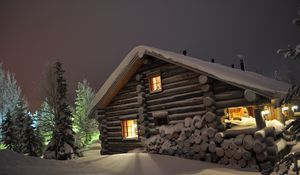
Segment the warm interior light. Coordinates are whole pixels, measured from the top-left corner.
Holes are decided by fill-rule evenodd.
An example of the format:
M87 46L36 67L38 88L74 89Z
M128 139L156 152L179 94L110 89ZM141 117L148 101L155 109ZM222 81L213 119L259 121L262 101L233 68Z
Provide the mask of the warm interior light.
M149 83L150 87L150 92L160 91L161 89L161 79L160 75L156 75L158 76L154 76L150 78L150 85Z
M123 137L124 139L137 138L138 136L137 120L135 119L133 120L126 120L122 121L122 131Z

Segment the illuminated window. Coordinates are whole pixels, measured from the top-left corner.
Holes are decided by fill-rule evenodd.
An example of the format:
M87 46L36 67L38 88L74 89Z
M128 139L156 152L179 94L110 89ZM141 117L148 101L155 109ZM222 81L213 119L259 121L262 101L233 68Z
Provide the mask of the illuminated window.
M135 119L133 120L123 120L122 123L122 135L123 139L137 139L138 137L137 120Z
M149 82L150 92L158 92L162 90L161 82L161 78L160 75L158 75L150 77Z

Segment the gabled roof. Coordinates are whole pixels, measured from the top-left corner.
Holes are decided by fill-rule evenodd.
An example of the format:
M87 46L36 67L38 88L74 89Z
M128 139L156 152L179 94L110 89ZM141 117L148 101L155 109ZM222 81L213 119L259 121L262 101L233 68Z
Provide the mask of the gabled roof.
M120 64L113 72L105 82L96 95L91 104L90 109L90 114L97 108L104 108L121 89L125 85L132 75L134 75L137 70L143 63L143 56L148 55L165 61L171 63L178 65L199 73L205 74L211 77L222 81L232 85L240 87L244 89L250 89L259 94L265 96L269 98L276 98L286 94L290 86L289 84L272 79L253 72L245 71L241 71L240 69L236 69L216 63L209 62L198 59L180 54L151 47L145 46L138 46L131 51L123 60Z

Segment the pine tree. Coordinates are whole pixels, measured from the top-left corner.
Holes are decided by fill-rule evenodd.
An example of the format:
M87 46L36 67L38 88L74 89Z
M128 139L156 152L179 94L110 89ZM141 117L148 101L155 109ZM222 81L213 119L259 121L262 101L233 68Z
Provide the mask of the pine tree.
M23 153L25 152L24 148L25 146L23 142L22 141L23 138L21 137L24 137L24 126L26 119L26 107L24 99L20 99L13 113L14 123L13 127L14 135L14 136L18 141L15 145L14 151L19 153Z
M18 99L21 97L21 90L17 83L16 79L15 78L13 73L7 72L3 69L1 62L0 65L0 126L5 117L5 115L8 111L9 110L12 112L15 108L17 104ZM3 134L0 134L0 138L1 140L1 135Z
M6 114L5 120L3 122L1 126L2 130L2 141L5 147L10 150L14 150L15 148L16 142L17 142L15 137L13 127L14 123L13 122L13 118L9 110Z
M73 118L73 124L76 135L75 134L76 138L77 145L84 146L88 144L91 140L92 138L92 134L97 133L97 123L94 119L88 118L88 112L90 104L95 95L95 93L89 85L87 81L88 80L83 80L83 83L79 82L77 88L76 93L77 95L75 101L75 109L72 114Z
M52 130L53 132L55 123L54 121L54 112L52 108L50 106L48 102L48 101L47 97L44 102L42 104L40 108L37 112L36 125L37 123L37 129L40 135L43 139L43 143L47 143L50 141L52 134Z
M66 101L67 83L63 76L65 71L62 68L62 63L56 61L55 65L56 85L57 96L55 99L57 100L56 103L58 107L55 113L54 120L55 124L51 140L46 149L44 154L44 158L51 159L56 159L63 160L72 159L76 155L80 155L78 150L75 145L74 133L72 129L72 125L71 112L68 105Z
M42 154L42 140L37 133L34 126L33 125L33 121L30 115L26 115L25 114L24 119L23 127L20 134L21 136L20 141L22 144L22 148L21 146L22 152L22 153L27 154L30 156L41 156Z

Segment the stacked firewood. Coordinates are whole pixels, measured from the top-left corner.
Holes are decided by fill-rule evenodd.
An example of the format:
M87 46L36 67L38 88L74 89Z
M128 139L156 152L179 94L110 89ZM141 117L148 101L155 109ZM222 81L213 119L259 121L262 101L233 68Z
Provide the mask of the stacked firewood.
M274 141L275 135L274 127L269 127L250 133L236 134L238 135L228 137L225 132L219 132L214 128L208 126L204 116L199 116L197 115L192 118L186 118L184 122L173 125L165 126L161 126L159 129L159 134L153 136L146 140L145 140L144 144L148 151L148 152L161 154L172 155L191 159L200 160L245 168L245 167L259 169L265 169L272 165L274 161L276 161L279 152L285 148L285 141L281 139Z

